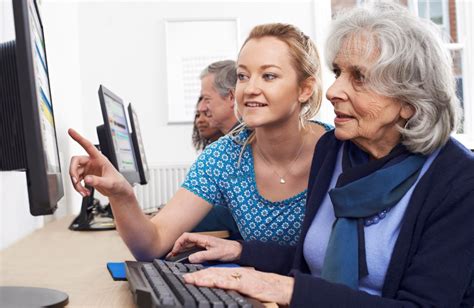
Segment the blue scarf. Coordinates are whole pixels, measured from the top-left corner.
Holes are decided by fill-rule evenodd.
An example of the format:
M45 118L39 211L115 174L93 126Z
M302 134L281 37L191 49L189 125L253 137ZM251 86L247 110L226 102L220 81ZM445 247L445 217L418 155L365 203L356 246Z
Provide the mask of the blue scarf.
M368 275L365 253L365 245L363 220L380 212L389 209L397 204L415 182L423 165L426 160L426 156L411 154L403 145L399 144L386 156L377 160L369 160L369 156L349 140L343 143L342 171L334 189L330 190L329 194L334 207L336 219L332 229L322 269L322 278L331 282L344 284L357 291L360 279Z

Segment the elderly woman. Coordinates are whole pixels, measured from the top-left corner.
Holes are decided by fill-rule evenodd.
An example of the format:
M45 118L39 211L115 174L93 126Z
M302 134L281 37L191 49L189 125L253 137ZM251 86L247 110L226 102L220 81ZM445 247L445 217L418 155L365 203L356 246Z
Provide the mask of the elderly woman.
M187 283L233 289L261 300L298 307L374 307L424 307L429 306L440 307L473 306L474 232L474 156L449 135L456 127L458 107L449 55L432 25L415 17L399 5L379 4L346 12L334 20L327 44L327 59L337 78L326 94L336 113L335 130L324 135L317 144L310 175L306 213L299 244L293 248L266 243L250 242L240 243L185 233L176 243L172 255L194 244L208 249L189 256L192 263L212 259L239 262L273 274L247 269L209 269L184 276Z

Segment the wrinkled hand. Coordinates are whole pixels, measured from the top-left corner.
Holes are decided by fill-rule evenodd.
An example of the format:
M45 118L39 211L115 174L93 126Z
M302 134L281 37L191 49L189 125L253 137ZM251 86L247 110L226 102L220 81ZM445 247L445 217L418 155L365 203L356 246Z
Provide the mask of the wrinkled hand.
M257 271L252 269L242 268L209 268L192 273L183 275L184 281L198 286L211 287L233 290L248 296L259 300L263 302L274 302L280 305L289 305L292 295L294 283L294 279L291 277Z
M134 193L130 184L126 180L115 168L112 164L90 141L83 137L73 129L69 129L68 132L70 136L84 148L89 156L73 156L71 159L69 172L74 188L84 197L90 195L90 191L81 184L82 179L86 185L93 187L99 191L103 195L109 197L114 197L129 196Z
M194 263L201 263L206 261L215 260L227 262L238 260L240 258L242 247L240 243L236 241L226 240L215 237L193 233L183 233L176 241L171 251L167 256L173 256L195 246L197 246L207 249L205 250L191 254L188 258L189 262Z

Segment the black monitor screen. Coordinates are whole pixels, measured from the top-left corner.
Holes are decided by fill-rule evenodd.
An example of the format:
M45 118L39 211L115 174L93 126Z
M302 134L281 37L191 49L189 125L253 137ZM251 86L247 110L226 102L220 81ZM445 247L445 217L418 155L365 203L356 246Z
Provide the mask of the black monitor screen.
M105 93L104 97L107 110L108 120L112 137L113 145L117 161L117 166L120 171L136 171L132 142L130 136L127 125L126 115L122 104L106 94Z
M125 110L122 99L106 88L101 85L99 89L99 97L103 116L104 124L97 127L97 131L102 152L131 184L140 182L139 175L135 158L135 154L128 126Z
M9 170L26 171L30 211L34 215L43 215L52 214L57 207L57 203L64 194L63 189L60 162L55 127L54 112L51 95L47 57L42 23L36 2L32 0L14 0L13 6L16 40L8 42L0 43L0 128L2 139L0 149L0 170Z
M138 117L130 102L128 108L129 116L132 130L131 134L137 160L138 169L140 176L140 184L147 184L149 177L149 170L147 160L146 158L144 145L139 122Z
M31 41L31 52L33 56L33 65L36 87L36 92L39 114L40 126L43 148L45 155L47 169L47 173L58 173L60 170L58 150L56 139L55 128L51 98L45 50L45 44L41 25L36 10L35 5L33 1L29 1L28 6Z

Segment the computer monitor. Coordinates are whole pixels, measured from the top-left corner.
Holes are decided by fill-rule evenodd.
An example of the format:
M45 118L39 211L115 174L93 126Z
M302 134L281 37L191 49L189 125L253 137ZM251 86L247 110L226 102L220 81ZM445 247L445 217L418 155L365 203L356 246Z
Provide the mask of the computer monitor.
M129 116L133 132L130 133L122 100L116 95L105 87L101 85L99 88L99 97L104 120L104 124L97 127L97 132L99 139L99 146L101 151L124 176L131 184L139 183L143 185L147 183L149 177L149 173L137 116L130 103L128 107ZM99 200L94 198L94 189L90 187L91 195L83 198L80 213L70 224L69 229L76 231L98 231L115 229L115 224L113 220L113 214L110 205L101 206Z
M141 182L138 170L136 158L126 116L124 105L122 99L102 85L99 86L99 98L103 116L104 124L97 127L97 132L99 139L101 152L105 155L121 174L126 178L128 182L132 184Z
M144 168L141 165L141 160L138 160L139 155L135 149L129 129L124 106L122 99L102 85L100 85L98 93L103 117L104 124L97 126L97 131L99 142L100 151L105 155L114 166L127 180L131 184L141 183L139 170ZM110 205L101 206L99 201L94 198L94 189L90 186L91 195L83 198L80 213L72 222L69 227L70 230L79 231L102 231L115 229L115 224L113 220L113 214Z
M43 28L37 5L34 0L12 0L16 40L0 44L0 130L1 134L0 149L0 171L26 171L27 187L30 213L35 216L52 214L57 207L58 202L64 194L63 189L55 125L54 113L50 88L48 65ZM68 304L68 297L65 293L51 289L1 286L0 291L3 305L15 307L20 306L62 306Z
M1 103L0 122L2 134L0 164L0 170L26 170L30 212L35 216L52 214L57 207L57 203L64 194L61 174L61 170L55 126L54 114L49 81L48 66L43 29L36 2L32 0L13 1L16 40L0 44L0 99Z
M149 170L144 148L143 139L141 133L140 127L137 115L130 102L128 106L128 111L130 122L131 128L132 130L131 135L136 156L137 165L140 177L140 184L143 185L147 184L149 177Z

